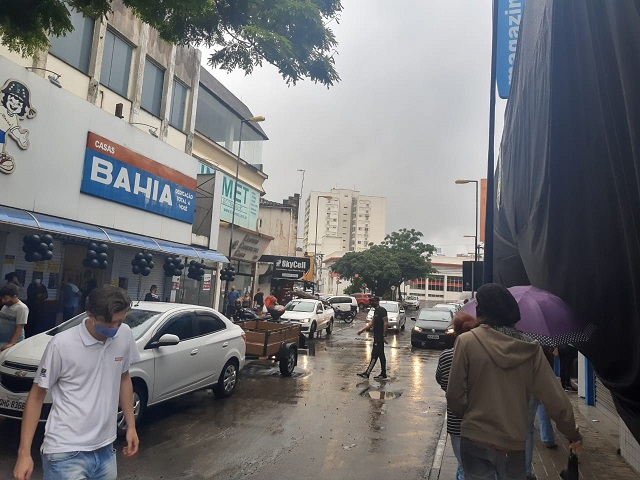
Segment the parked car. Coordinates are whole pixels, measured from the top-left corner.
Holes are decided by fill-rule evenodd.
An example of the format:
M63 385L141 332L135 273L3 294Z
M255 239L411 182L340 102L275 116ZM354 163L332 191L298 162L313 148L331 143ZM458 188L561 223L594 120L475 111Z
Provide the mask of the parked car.
M380 300L379 305L387 310L388 324L388 330L403 331L405 330L406 320L405 310L399 302L393 301L384 301ZM374 313L374 309L370 307L367 317L367 321L371 321Z
M411 344L415 347L440 346L448 348L452 348L455 338L452 325L453 317L453 313L447 309L425 308L420 311L416 319L416 323L411 332Z
M418 296L413 295L409 295L405 297L403 304L404 304L405 308L409 308L417 310L420 308L420 301Z
M196 390L212 386L216 397L226 397L232 394L235 388L239 371L244 367L246 347L243 330L214 309L193 305L153 302L137 302L128 313L124 322L131 328L141 359L130 366L129 372L132 379L134 394L134 415L138 424L147 407ZM11 418L20 419L40 361L49 342L55 335L78 325L87 318L87 313L82 313L52 329L28 338L0 354L0 415ZM51 395L47 392L41 421L45 421L51 406ZM118 431L123 432L127 427L120 411L118 417Z
M333 308L335 312L336 317L341 318L346 318L353 319L357 315L358 309L358 305L357 301L354 297L343 295L339 296L330 296L323 300L330 304Z
M284 312L280 318L281 321L286 320L300 324L302 334L307 334L310 339L314 338L315 333L324 329L328 335L331 333L333 328L335 311L331 306L318 300L304 299L293 299L285 305Z
M370 294L360 293L354 293L350 296L353 296L355 298L360 309L362 311L369 307L371 295Z

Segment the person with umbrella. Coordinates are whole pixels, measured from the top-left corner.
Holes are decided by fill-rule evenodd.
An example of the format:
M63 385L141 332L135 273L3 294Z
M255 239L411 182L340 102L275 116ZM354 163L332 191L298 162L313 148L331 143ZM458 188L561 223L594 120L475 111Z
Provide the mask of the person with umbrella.
M476 314L482 325L457 337L446 396L449 408L454 414L462 417L461 430L461 456L466 480L492 479L494 474L497 479L525 479L525 444L530 401L532 396L540 400L560 431L570 440L570 450L579 453L582 437L576 425L572 404L556 379L538 343L529 342L514 326L520 319L520 310L514 296L502 285L492 283L481 286L476 295Z

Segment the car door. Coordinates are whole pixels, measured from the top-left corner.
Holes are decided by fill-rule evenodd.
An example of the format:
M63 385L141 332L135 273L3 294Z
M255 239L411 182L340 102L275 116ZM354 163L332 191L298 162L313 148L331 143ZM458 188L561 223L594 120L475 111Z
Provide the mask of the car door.
M195 336L193 313L189 312L181 312L171 316L153 336L150 343L156 341L164 334L170 334L177 335L180 341L177 345L154 347L155 376L153 390L153 398L158 402L192 390L198 381L200 373L200 340Z
M317 327L318 331L324 328L326 321L326 317L324 308L322 303L320 302L315 302L315 312Z
M225 322L212 312L204 311L195 311L195 326L200 345L198 355L200 362L199 385L204 386L213 384L218 378L234 346L233 343L236 335L228 329Z

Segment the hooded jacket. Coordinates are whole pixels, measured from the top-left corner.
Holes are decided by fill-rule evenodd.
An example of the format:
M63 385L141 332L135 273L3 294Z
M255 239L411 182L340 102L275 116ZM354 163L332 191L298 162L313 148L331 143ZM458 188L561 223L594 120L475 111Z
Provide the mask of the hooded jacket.
M554 419L559 430L572 442L582 438L575 423L572 405L550 367L539 344L518 340L495 330L487 325L483 325L459 336L456 341L446 397L449 409L455 414L462 417L461 436L505 450L525 450L529 400L532 395L541 401L550 417Z

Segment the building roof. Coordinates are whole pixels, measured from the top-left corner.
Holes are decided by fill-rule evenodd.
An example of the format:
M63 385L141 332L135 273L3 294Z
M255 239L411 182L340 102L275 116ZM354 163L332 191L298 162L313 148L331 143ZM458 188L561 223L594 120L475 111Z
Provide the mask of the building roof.
M247 106L218 80L203 66L200 67L200 83L219 100L238 116L239 120L247 119L254 116ZM258 123L250 122L246 122L252 129L266 140L268 140L267 135Z

